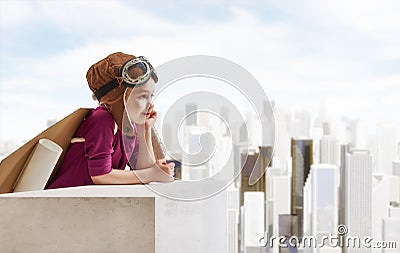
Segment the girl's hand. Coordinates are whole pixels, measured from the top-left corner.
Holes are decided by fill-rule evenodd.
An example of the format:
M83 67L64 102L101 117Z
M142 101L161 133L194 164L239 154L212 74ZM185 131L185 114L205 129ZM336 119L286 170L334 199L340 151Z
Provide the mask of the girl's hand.
M157 113L154 109L154 105L152 104L151 103L148 112L147 116L146 114L145 125L145 130L150 130L152 126L154 126L157 117Z
M167 163L165 159L161 159L156 161L156 163L152 166L148 168L139 170L133 170L133 172L142 183L159 182L170 182L174 181L174 169L175 165L173 162L169 163Z
M174 171L175 163L172 162L168 163L167 163L165 159L160 159L156 161L156 165L165 173L169 176L172 177L174 176Z

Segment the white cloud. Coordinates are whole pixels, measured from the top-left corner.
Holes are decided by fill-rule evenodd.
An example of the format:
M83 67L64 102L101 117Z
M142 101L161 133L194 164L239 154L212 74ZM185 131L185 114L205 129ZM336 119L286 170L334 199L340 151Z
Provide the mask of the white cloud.
M34 21L38 17L34 10L34 3L29 1L22 1L2 0L0 3L0 15L1 31L5 31L13 29L16 26L23 25L30 22Z
M34 21L51 23L62 31L67 38L78 38L79 43L75 43L72 47L64 48L57 53L26 61L15 67L26 70L19 76L14 76L10 79L1 78L1 139L15 134L15 127L8 127L10 121L13 126L20 119L14 115L20 113L21 109L9 110L16 103L32 111L44 111L55 101L62 101L62 105L54 107L58 113L37 115L25 115L36 129L46 118L60 117L80 106L93 105L85 78L86 72L90 65L116 50L136 54L146 55L156 66L174 58L197 54L209 54L227 58L243 66L258 79L271 99L277 100L283 107L300 108L314 111L322 99L327 98L333 109L337 113L365 116L365 109L389 110L389 106L398 106L400 76L390 73L377 73L375 77L361 76L356 73L366 74L376 63L375 56L395 59L399 51L399 32L399 17L396 13L397 3L380 5L376 2L363 5L359 2L337 2L328 4L310 1L296 10L298 17L295 21L282 19L267 21L253 11L237 7L227 8L231 15L220 21L199 19L186 22L175 20L170 17L157 15L149 9L134 8L125 2L113 1L96 1L70 2L66 1L58 2L44 1L31 4L25 1L21 10L7 1L7 13L2 9L2 20L7 20L5 24L1 24L2 35L7 35L7 31L13 29L22 32L24 23ZM336 41L314 48L312 44L302 44L296 39L312 40L295 29L303 23L305 27L316 20L333 34L337 28L350 26L360 33L376 39L385 38L386 42L381 45L373 43L367 47L375 52L365 51L366 59L357 59L347 56L342 47L334 45L343 39L350 47L358 47L345 38L338 37ZM315 40L323 39L324 34L314 33ZM290 6L286 3L282 8L289 11ZM377 14L372 13L373 8L377 6ZM378 112L370 114L378 119ZM43 49L47 45L34 45ZM384 20L380 20L381 15L385 15ZM28 138L33 135L26 135L22 138ZM302 20L300 16L309 16ZM28 90L23 89L32 84ZM34 108L28 106L32 103Z
M72 3L69 1L44 1L40 2L40 11L48 21L62 29L66 32L76 36L80 36L89 41L95 37L96 39L100 38L120 40L124 40L126 35L135 34L145 34L169 32L175 27L167 20L163 19L152 13L143 9L133 8L126 2L111 0L106 1L75 1Z

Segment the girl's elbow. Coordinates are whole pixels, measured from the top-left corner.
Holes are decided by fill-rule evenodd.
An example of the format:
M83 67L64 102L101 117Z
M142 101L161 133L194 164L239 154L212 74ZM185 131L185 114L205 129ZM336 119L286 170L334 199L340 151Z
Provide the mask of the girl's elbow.
M107 173L109 174L105 174L96 176L91 176L91 178L92 182L96 185L109 184L109 178L111 173Z
M91 176L91 178L92 182L96 185L103 184L102 182L104 181L100 178L103 176Z

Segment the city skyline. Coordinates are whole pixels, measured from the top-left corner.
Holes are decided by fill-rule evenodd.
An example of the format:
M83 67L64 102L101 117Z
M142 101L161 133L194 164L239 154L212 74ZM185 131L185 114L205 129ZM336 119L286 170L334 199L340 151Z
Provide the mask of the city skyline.
M376 151L374 155L382 157L374 162L369 150L360 150L350 144L340 152L340 156L336 153L339 143L343 148L343 143L352 140L357 140L358 133L351 127L346 127L349 131L339 137L326 130L331 128L329 121L324 122L323 127L317 132L306 113L292 115L287 123L297 122L302 129L290 128L281 129L278 136L287 136L291 142L285 142L285 138L278 139L281 145L286 145L291 153L286 153L285 149L278 149L271 164L256 162L257 157L264 149L272 156L272 147L260 147L256 149L251 140L236 155L240 154L242 159L249 155L245 147L251 148L250 153L251 161L245 167L246 173L242 173L238 184L231 184L228 189L226 216L227 228L227 249L234 253L240 248L244 253L260 250L259 239L266 234L270 236L315 236L316 240L321 237L337 233L336 225L346 225L350 236L371 236L375 241L384 240L395 242L393 234L400 221L400 176L399 156L392 157L393 151L398 146L386 140L396 139L395 131L386 131L376 135L375 147L385 147L385 152ZM217 152L221 152L220 148L229 144L221 141L226 135L222 134L224 122L218 118L212 119L213 114L206 115L202 112L192 119L185 122L183 134L190 138L183 138L189 154L199 152L200 137L202 132L213 129L220 129L212 134L217 144ZM266 173L254 187L248 187L248 176L253 167L273 166L266 169ZM213 175L213 167L207 162L201 169L201 174L190 169L187 177L182 180L196 180ZM327 246L318 252L340 252L340 248ZM305 135L308 131L315 139L292 138L296 135ZM380 164L388 165L387 160L391 160L391 170L381 170ZM231 171L230 175L239 171L234 162L229 165ZM315 252L310 248L298 248L299 252ZM252 132L257 125L249 123L247 131ZM223 165L221 154L215 164ZM235 128L234 135L240 135L241 128ZM271 252L284 252L275 247ZM287 118L279 112L278 119ZM297 202L290 201L294 193ZM296 191L290 190L295 181ZM340 171L337 164L340 159ZM362 252L370 252L367 248ZM353 252L353 248L346 252ZM186 158L182 157L184 163Z
M214 75L182 78L164 86L159 81L153 101L158 114L155 128L165 144L170 160L179 163L174 182L164 184L156 182L143 185L88 186L20 193L30 198L14 198L14 193L4 195L6 201L34 200L41 207L42 223L33 230L30 218L39 218L32 205L19 208L6 204L1 208L18 217L4 215L10 224L27 222L28 232L50 238L56 236L66 242L69 237L41 233L47 217L55 217L57 209L48 209L46 199L31 196L59 197L59 210L64 211L61 196L153 196L154 209L142 210L154 217L153 222L144 222L152 228L155 252L267 253L394 253L400 250L400 90L400 1L387 0L285 1L178 1L136 1L124 0L86 1L0 0L0 161L12 152L53 124L81 107L95 108L98 104L93 98L85 77L88 68L111 53L119 51L148 58L156 69L165 63L186 56L211 56L233 62L253 76L267 96L262 99L262 111L251 111L257 99L237 88L237 84ZM345 238L370 236L375 241L397 242L396 248L374 249L326 245L322 248L262 246L261 242L277 237L290 238L315 237L317 240L332 233ZM10 245L35 248L28 238L16 233L14 238L3 243ZM70 228L72 223L69 219L55 219L50 222L58 228ZM13 192L7 163L2 163L2 178ZM135 233L117 237L134 241L140 239ZM95 224L97 216L92 214L83 224ZM253 174L260 180L253 185L248 184ZM14 236L7 227L1 231L7 236ZM180 71L190 67L182 64L175 69ZM116 209L111 217L123 218ZM136 221L130 212L125 218ZM75 214L82 212L78 204ZM127 227L120 226L121 231L128 231Z

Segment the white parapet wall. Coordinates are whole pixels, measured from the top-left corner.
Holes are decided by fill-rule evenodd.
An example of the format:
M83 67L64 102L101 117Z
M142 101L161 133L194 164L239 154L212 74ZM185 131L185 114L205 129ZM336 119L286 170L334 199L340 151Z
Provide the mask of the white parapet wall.
M155 244L155 238L154 234L155 228L155 199L150 197L96 197L0 197L0 242L1 252L147 252L154 252Z
M226 195L226 190L197 201L185 201L169 198L165 196L176 196L189 197L193 195L201 196L202 189L221 189L221 183L210 180L204 180L196 183L180 181L170 183L143 185L100 185L6 194L0 194L0 245L4 252L139 252L143 253L152 252L168 253L187 252L226 252L227 248Z

